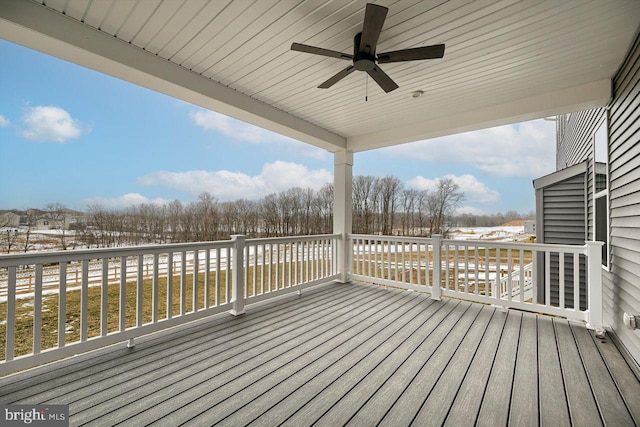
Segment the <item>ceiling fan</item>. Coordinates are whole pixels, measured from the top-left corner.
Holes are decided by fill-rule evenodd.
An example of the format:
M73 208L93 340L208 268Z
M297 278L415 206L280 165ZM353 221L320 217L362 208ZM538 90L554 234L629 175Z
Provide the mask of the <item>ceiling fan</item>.
M354 42L353 55L332 50L296 43L291 44L291 50L352 61L353 63L317 87L325 89L329 88L356 70L361 71L366 71L371 78L387 93L400 87L376 64L442 58L444 54L445 45L441 44L381 53L376 53L376 46L389 8L369 3L366 8L362 32L355 35Z

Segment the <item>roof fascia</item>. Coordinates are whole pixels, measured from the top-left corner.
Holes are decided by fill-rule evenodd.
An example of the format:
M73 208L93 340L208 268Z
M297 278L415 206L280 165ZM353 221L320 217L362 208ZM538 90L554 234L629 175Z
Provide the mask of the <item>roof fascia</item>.
M585 161L564 169L563 169L533 180L534 189L538 190L563 181L578 175L586 174L588 161Z
M604 79L513 101L488 106L478 110L463 112L445 117L440 117L415 123L411 125L369 134L351 137L347 139L347 149L356 152L461 133L542 118L582 110L606 106L612 97L612 83L610 79Z

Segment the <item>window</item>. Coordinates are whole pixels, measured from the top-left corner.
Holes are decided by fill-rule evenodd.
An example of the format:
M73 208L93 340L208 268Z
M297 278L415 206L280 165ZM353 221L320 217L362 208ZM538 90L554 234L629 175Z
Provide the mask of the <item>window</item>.
M605 243L602 249L602 262L603 266L608 267L609 255L609 228L608 189L608 138L606 120L600 124L593 137L594 147L594 239Z

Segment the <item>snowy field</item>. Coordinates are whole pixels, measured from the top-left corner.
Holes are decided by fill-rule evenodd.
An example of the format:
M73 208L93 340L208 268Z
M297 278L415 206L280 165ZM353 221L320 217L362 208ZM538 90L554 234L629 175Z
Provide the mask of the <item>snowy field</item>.
M483 240L492 241L515 242L529 242L533 235L524 233L524 226L499 226L497 227L466 227L452 228L449 233L449 239L460 240Z

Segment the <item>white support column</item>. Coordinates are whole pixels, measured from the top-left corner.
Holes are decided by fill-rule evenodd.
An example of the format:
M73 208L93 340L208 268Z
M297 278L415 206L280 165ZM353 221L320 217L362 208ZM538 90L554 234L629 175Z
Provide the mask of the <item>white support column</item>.
M232 250L232 288L231 301L233 306L230 312L232 315L236 316L244 314L245 299L244 292L244 250L246 237L243 235L232 235L231 239L234 244Z
M334 196L333 219L333 232L342 235L338 245L337 267L340 276L339 280L342 284L347 282L351 273L352 265L353 250L352 246L348 244L348 237L352 230L352 182L353 152L346 150L334 153Z
M603 242L595 241L586 241L587 251L588 275L587 279L588 307L588 317L587 328L595 330L599 333L604 331L603 309L602 290L602 250Z
M433 261L433 273L432 284L431 299L440 301L442 298L442 285L441 281L442 261L441 257L442 251L442 236L437 234L432 235ZM427 256L427 265L426 274L428 274L428 253Z

